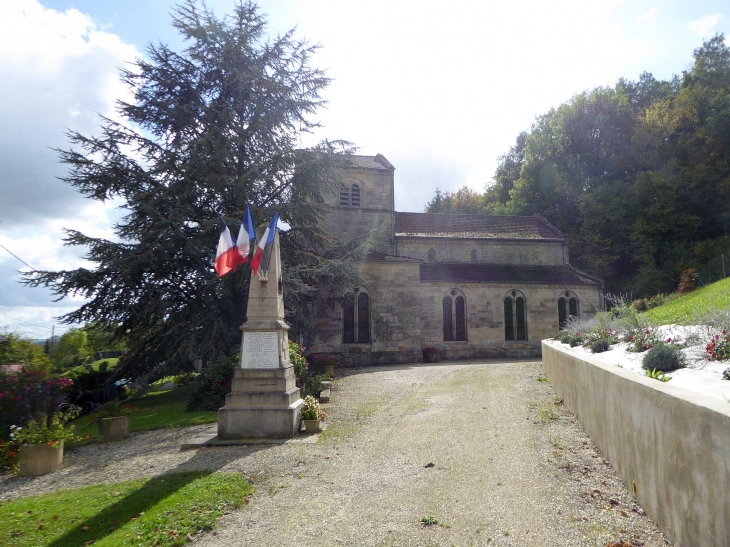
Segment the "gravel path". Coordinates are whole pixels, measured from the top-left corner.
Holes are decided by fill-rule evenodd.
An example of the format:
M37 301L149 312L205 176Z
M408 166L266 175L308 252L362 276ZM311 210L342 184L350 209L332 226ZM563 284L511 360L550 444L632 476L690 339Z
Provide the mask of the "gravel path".
M492 362L484 363L455 363L346 370L337 380L328 409L329 425L315 444L296 442L273 446L210 448L180 452L179 443L208 427L204 426L138 434L121 443L88 446L69 451L67 465L61 472L38 478L0 477L0 497L9 498L82 485L192 469L218 469L241 472L257 487L249 505L224 517L217 533L197 535L196 545L540 545L661 546L670 544L644 513L570 413L558 404L549 383L541 381L540 362ZM430 514L438 523L426 527L419 521Z

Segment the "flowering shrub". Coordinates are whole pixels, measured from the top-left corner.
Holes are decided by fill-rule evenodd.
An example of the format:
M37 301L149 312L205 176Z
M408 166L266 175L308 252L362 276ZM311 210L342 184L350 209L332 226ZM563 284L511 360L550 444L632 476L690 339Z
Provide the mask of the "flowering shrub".
M301 420L316 420L325 421L327 416L321 408L319 403L313 396L309 395L304 398L304 400L300 410Z
M18 464L18 447L17 443L0 440L0 469L5 468L15 468Z
M318 370L324 370L324 367L331 365L334 366L339 366L340 362L340 356L335 354L315 354L311 356L312 366Z
M73 386L73 381L65 378L52 378L47 372L40 370L25 370L17 374L0 373L0 438L8 439L10 425L23 423L39 413L52 414L65 402L66 398L64 391Z
M618 342L618 333L610 328L606 328L586 333L583 337L584 342L583 346L590 346L594 342L601 340L605 340L610 345L614 344ZM579 332L577 336L581 337Z
M435 363L440 361L440 352L437 348L429 347L423 347L422 350L423 358L424 362L429 363Z
M68 439L72 440L76 438L73 425L67 425L69 421L78 416L80 409L72 405L68 410L56 412L49 415L42 413L27 421L24 427L13 425L10 428L10 438L12 443L22 444L47 444L54 447L59 445L60 441Z
M646 351L654 347L659 341L656 332L648 328L630 335L628 339L630 346L627 351L638 353Z
M723 330L721 334L715 335L711 341L706 347L706 352L710 361L718 361L725 360L730 358L730 335L727 330Z

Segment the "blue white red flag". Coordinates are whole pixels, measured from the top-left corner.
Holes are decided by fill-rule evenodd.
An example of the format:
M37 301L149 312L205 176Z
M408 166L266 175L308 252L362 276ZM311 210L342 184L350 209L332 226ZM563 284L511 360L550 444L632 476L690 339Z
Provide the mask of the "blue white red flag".
M238 236L238 242L237 249L242 258L242 262L244 265L248 261L251 248L251 241L255 239L255 230L253 224L249 205L247 204L245 213L243 217Z
M218 215L222 225L222 229L216 253L215 265L214 267L218 277L222 277L231 271L235 270L238 265L242 263L242 259L236 247L236 242L222 218Z
M257 273L261 264L265 248L269 247L273 244L275 237L279 213L277 212L274 216L258 244L251 262L251 267L253 271L253 275Z

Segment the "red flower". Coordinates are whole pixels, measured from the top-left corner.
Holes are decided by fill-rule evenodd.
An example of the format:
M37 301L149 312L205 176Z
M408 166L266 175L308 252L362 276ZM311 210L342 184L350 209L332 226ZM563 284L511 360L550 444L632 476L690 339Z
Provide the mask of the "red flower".
M88 439L90 438L90 434L87 434L85 437L85 439L89 440Z

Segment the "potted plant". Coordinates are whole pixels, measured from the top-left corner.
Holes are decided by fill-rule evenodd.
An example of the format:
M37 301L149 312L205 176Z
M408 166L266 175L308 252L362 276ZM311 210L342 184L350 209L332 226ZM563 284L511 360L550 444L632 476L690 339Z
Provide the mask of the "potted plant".
M114 441L126 438L129 434L129 406L123 406L120 400L116 399L105 404L98 412L97 424L99 433L105 441Z
M435 363L440 361L440 353L437 348L429 347L423 347L422 349L423 359L425 363Z
M63 458L64 440L74 440L73 425L67 425L69 421L76 417L80 411L77 407L73 407L65 412L57 412L50 415L42 413L27 422L24 427L12 425L10 435L12 442L20 444L20 476L33 476L46 474L57 470L61 465Z
M335 366L339 365L340 359L338 355L332 354L325 354L319 358L322 364L324 374L333 377L334 375L334 370Z
M320 422L326 420L326 413L321 409L318 401L313 396L309 395L305 397L301 410L301 418L304 422L305 428L308 434L316 433L319 430Z

